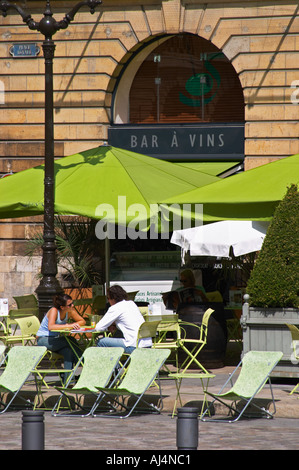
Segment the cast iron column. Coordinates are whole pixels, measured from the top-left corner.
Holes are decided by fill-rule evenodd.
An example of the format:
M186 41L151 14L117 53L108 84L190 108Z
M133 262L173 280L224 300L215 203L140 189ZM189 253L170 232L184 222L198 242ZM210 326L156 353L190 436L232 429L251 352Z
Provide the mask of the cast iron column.
M5 0L0 0L0 10L5 17L9 9L14 9L20 14L23 20L31 30L37 30L45 37L42 45L45 62L45 164L44 187L44 221L42 267L41 266L42 277L41 281L36 291L39 302L39 315L41 320L52 304L52 300L54 295L62 290L60 285L56 277L57 272L56 248L54 226L54 189L55 185L54 164L53 97L53 62L55 47L52 37L55 33L61 29L66 29L80 8L87 5L93 15L96 7L102 3L102 0L84 0L78 3L62 20L57 22L53 17L50 5L50 0L47 0L44 16L39 22L34 21L30 14L26 13L22 8Z

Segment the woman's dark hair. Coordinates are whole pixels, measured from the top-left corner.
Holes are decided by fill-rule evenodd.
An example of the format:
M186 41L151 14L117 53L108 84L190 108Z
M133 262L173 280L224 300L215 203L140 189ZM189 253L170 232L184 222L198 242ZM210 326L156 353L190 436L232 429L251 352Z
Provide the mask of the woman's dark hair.
M68 300L72 300L71 296L70 296L67 294L62 293L57 295L53 298L53 303L54 307L58 309L63 306L66 306Z
M111 299L115 300L116 303L121 301L124 300L128 300L128 296L126 291L120 286L119 285L115 285L108 288L107 293L107 297Z

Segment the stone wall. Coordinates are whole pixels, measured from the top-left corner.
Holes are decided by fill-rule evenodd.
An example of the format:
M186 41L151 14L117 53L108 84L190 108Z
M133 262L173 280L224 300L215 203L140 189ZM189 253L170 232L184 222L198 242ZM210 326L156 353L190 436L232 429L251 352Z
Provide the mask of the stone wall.
M97 146L107 139L107 128L110 123L112 96L123 67L131 59L137 47L158 35L164 34L193 33L210 41L223 51L232 63L238 74L243 88L246 103L245 118L246 123L245 160L246 169L299 152L298 129L298 107L291 99L294 94L294 82L299 79L299 9L297 1L210 1L203 3L196 0L144 1L132 0L128 3L105 0L93 16L87 11L78 13L67 30L58 31L54 37L56 45L54 64L54 87L55 155L59 157ZM40 48L43 36L35 31L30 31L14 11L5 18L1 18L0 33L0 78L2 87L0 106L5 111L0 113L1 136L0 149L0 173L19 171L43 161L44 117L44 60L41 52L37 58L12 58L9 51L12 44L25 41L36 42ZM53 14L58 21L70 8L69 2L52 1ZM44 2L28 1L26 5L34 18L38 18L44 10Z
M299 139L298 107L295 83L299 78L299 8L297 0L238 1L230 0L201 2L197 0L132 0L128 3L114 0L104 0L93 16L87 10L79 12L68 29L59 31L54 37L56 48L54 63L54 118L55 156L60 157L100 145L107 139L107 130L112 114L111 110L112 98L124 65L134 58L134 54L138 47L158 35L188 32L203 37L222 49L238 73L245 97L245 170L249 169L299 152ZM16 172L42 163L44 151L44 60L41 53L35 58L13 58L10 53L11 44L22 42L35 42L40 48L43 37L35 31L30 31L17 13L11 10L6 18L0 18L0 122L1 130L0 153L0 173ZM30 274L18 257L24 255L24 240L28 239L32 230L41 219L26 219L0 221L0 254L1 258L0 281L6 293L16 290L18 294L33 288L34 265ZM51 4L55 19L60 21L73 5L66 1L52 0ZM39 19L45 7L45 1L24 1L34 19Z
M39 284L39 275L41 267L41 256L35 256L30 259L28 257L20 256L0 256L0 298L8 298L9 304L9 308L11 308L15 305L14 296L18 296L35 293L35 291ZM61 279L61 275L64 271L59 268L58 271L58 278L63 286Z

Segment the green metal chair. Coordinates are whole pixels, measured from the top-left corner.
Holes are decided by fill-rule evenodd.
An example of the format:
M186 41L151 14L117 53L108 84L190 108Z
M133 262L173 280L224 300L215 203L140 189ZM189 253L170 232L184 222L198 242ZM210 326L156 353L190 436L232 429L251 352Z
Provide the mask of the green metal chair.
M158 327L160 323L160 319L159 321L147 321L143 323L140 325L137 337L137 341L136 348L140 347L139 346L139 341L142 339L150 337L152 338L154 344L156 340Z
M260 416L265 416L268 418L272 418L276 411L276 409L271 382L270 375L272 371L283 356L283 352L271 351L248 351L223 386L218 394L205 391L205 393L213 398L207 409L203 414L201 418L202 421L234 422L240 419L242 415L246 416L246 409L251 405L258 410ZM256 396L263 388L267 381L269 381L272 400L274 410L272 413L253 401ZM205 419L205 416L211 409L216 401L218 401L227 407L230 411L236 414L235 418L230 417L219 419L210 417ZM233 385L234 375L238 376L235 383ZM225 392L226 387L230 384L231 388ZM229 400L228 404L225 400ZM238 407L237 402L240 402Z
M41 360L46 353L46 347L32 346L19 346L10 349L6 357L7 364L0 378L0 403L2 406L0 413L4 413L9 408L17 395L27 406L33 407L35 405L20 395L20 391L24 384L29 378L32 371ZM12 394L5 403L3 399L5 394L10 393Z
M98 389L99 393L99 397L96 401L91 411L92 416L125 418L130 416L135 411L141 411L137 406L142 403L145 407L141 410L144 412L150 412L159 413L163 406L161 387L158 379L159 389L159 395L154 395L157 401L157 405L147 401L145 393L158 376L160 370L170 353L170 350L158 350L151 348L136 348L131 354L129 358L129 364L124 375L121 375L120 382L115 382L108 388L103 387ZM97 414L96 411L104 398L108 398L115 412ZM133 402L131 406L129 400L125 403L124 397L129 397ZM154 396L151 396L151 402Z
M0 341L2 341L6 346L10 347L16 344L21 343L23 346L28 345L33 345L36 341L36 334L40 326L39 319L34 315L16 318L15 318L13 322L16 326L15 330L11 333L9 326L8 328L3 324L4 335L0 335ZM18 334L18 327L20 331L20 334Z
M16 302L18 308L36 308L38 307L38 303L37 299L34 294L28 294L30 295L18 296L14 296L13 298Z
M159 337L154 345L154 348L159 349L163 349L168 348L175 352L175 365L176 369L175 373L169 373L169 377L177 379L179 378L178 374L182 375L186 375L187 371L193 366L199 368L201 372L208 374L207 371L199 361L197 357L199 353L205 345L207 340L208 325L209 319L214 310L208 308L203 316L202 322L200 326L195 325L195 324L182 321L176 322L164 322L162 321L158 327ZM198 328L199 335L198 339L188 338L185 327L190 326L194 328ZM179 352L180 348L185 353L186 357L184 361L179 366ZM173 333L171 338L166 336L169 332ZM186 346L190 344L190 349Z
M175 414L178 403L182 406L181 389L183 379L199 379L203 391L207 390L210 379L215 377L215 375L208 372L198 359L198 355L207 343L208 327L209 320L214 311L214 310L210 308L205 311L203 316L201 326L183 321L179 322L181 333L178 342L178 347L184 351L186 357L182 363L177 367L177 371L173 373L169 373L168 377L175 379L177 392L172 414L172 418ZM198 330L198 339L188 338L185 328L190 326ZM201 415L206 407L206 399L203 400L201 411ZM190 344L190 349L186 346Z
M33 315L38 316L39 311L37 298L36 298L34 294L28 294L30 295L18 296L14 296L13 298L15 301L17 305L17 309L13 309L9 311L9 317L12 318L16 318L24 316L29 316Z
M180 347L181 341L181 329L179 324L177 321L165 322L161 321L157 329L158 337L153 345L154 349L164 350L162 349L170 350L174 357L176 372L179 368L179 361L178 352ZM169 368L165 363L164 366L168 373L171 373Z
M181 335L182 337L180 344L181 349L185 352L186 358L180 366L179 371L180 374L185 374L192 367L190 366L198 367L203 373L207 374L207 371L197 358L199 353L203 349L207 342L208 324L210 317L215 311L209 307L205 312L203 316L202 321L200 326L184 321L180 322L181 331L185 329L183 328L190 326L199 328L199 339L188 338L187 334ZM186 347L187 343L191 345L190 349Z
M293 350L292 359L298 363L299 361L299 330L295 325L291 324L286 324L286 325L289 329L291 333L292 341L292 346ZM290 393L291 394L293 394L297 389L299 385L299 381L298 384L294 387Z
M78 416L85 417L90 415L92 407L84 407L80 402L80 397L89 395L94 397L94 402L99 395L98 388L107 386L123 352L123 348L107 348L91 347L86 349L64 387L54 387L61 393L52 410L52 416ZM63 397L65 397L73 403L80 411L60 411L60 404ZM71 389L70 385L80 365L83 368L78 381Z
M105 295L97 295L92 299L92 303L91 307L92 311L92 315L103 315L105 312L107 303L107 299Z

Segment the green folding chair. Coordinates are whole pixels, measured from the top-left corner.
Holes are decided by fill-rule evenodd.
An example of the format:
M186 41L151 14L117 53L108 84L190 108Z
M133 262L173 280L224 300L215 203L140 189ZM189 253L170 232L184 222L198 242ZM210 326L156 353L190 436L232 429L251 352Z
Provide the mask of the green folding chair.
M38 303L37 299L34 294L26 294L28 295L18 296L14 296L13 298L16 302L18 308L38 308Z
M2 344L0 344L0 367L1 367L5 360L5 354L6 346Z
M208 308L205 312L203 316L202 321L200 326L184 321L180 322L181 331L185 331L185 333L181 334L180 347L184 351L186 355L186 359L180 364L179 373L184 375L192 366L197 367L204 373L207 374L207 371L198 359L198 355L207 343L208 327L210 316L214 313L214 309ZM189 326L192 326L192 328L197 327L199 335L198 339L194 338L188 338L188 335L186 331ZM186 345L190 345L189 349Z
M22 397L19 392L25 383L29 378L31 372L42 359L46 352L46 347L40 346L17 346L10 349L6 357L7 364L0 378L0 403L2 406L0 413L4 413L11 405L17 396L28 406L33 407L34 404ZM5 394L10 393L13 395L5 403L3 399Z
M136 348L140 347L139 346L139 341L142 339L151 337L154 344L156 339L157 334L157 330L160 323L160 319L159 321L146 321L141 324L138 331Z
M157 333L157 329L160 323L160 319L159 321L146 321L141 324L138 331L136 344L136 348L140 347L139 344L140 340L143 339L151 337L152 338L153 346L154 346L156 339ZM124 373L126 370L126 365L130 356L130 353L128 353L124 352L120 362Z
M240 419L242 415L246 416L246 412L247 408L251 405L259 411L259 416L265 416L268 418L272 418L276 411L275 402L270 377L272 371L283 356L283 352L261 351L248 351L223 386L218 394L205 391L205 393L213 398L207 409L203 414L201 418L202 421L208 421L227 422L231 423ZM256 396L263 388L267 381L269 382L274 411L271 413L263 407L258 405L254 400ZM220 419L211 417L205 418L205 414L209 413L215 402L218 401L227 407L236 416L233 420L231 416ZM233 386L234 375L238 376ZM225 390L228 385L232 387L226 391ZM247 413L248 417L251 413ZM225 400L229 401L228 404Z
M61 393L52 410L52 416L74 416L85 417L91 414L92 406L88 407L82 406L80 397L89 395L94 397L94 401L99 397L98 387L106 387L110 380L118 364L120 358L124 350L123 348L108 348L90 347L86 349L64 387L54 387ZM73 403L78 408L75 411L60 411L60 404L63 397L65 397ZM83 368L78 381L71 389L70 385L80 365Z
M172 418L175 415L178 403L183 407L181 396L181 388L183 379L199 379L203 392L208 388L210 379L215 377L215 375L210 373L199 360L198 355L207 343L208 327L209 320L214 311L214 310L210 308L205 311L203 316L201 326L183 321L179 323L181 330L181 335L179 341L179 346L185 353L186 357L179 367L177 371L173 373L169 373L168 377L175 379L177 392L173 407ZM198 330L198 338L188 338L188 327ZM206 406L206 399L204 398L200 414L202 414Z
M3 325L4 330L4 334L0 336L0 341L2 341L6 346L10 347L16 344L29 345L33 345L36 341L36 334L40 326L39 319L34 315L15 318L14 321L16 325L16 329L12 332ZM17 334L19 328L20 334Z
M18 296L14 296L13 299L15 300L17 305L17 309L10 310L8 315L12 318L17 318L25 316L29 316L33 315L38 316L39 312L38 303L38 301L34 294L28 294L30 295Z
M129 364L124 375L122 375L119 383L115 382L108 388L103 387L98 389L99 393L99 397L96 401L91 411L92 416L125 418L128 417L135 411L160 413L163 405L161 387L158 379L159 389L159 395L154 396L157 400L157 405L147 401L145 393L158 376L160 370L170 353L170 350L158 350L151 348L136 348L131 354L129 360ZM96 411L104 398L108 398L111 404L113 410L108 413L97 414ZM129 400L125 403L124 397L129 397L134 402L131 406ZM139 403L144 405L142 411L138 406ZM151 401L155 398L151 396Z
M170 350L174 359L174 364L177 373L179 369L179 350L182 338L181 337L181 331L180 324L176 321L161 321L157 328L158 336L156 340L153 345L154 349L164 350L162 349ZM168 366L164 363L164 367L169 374L171 372Z

